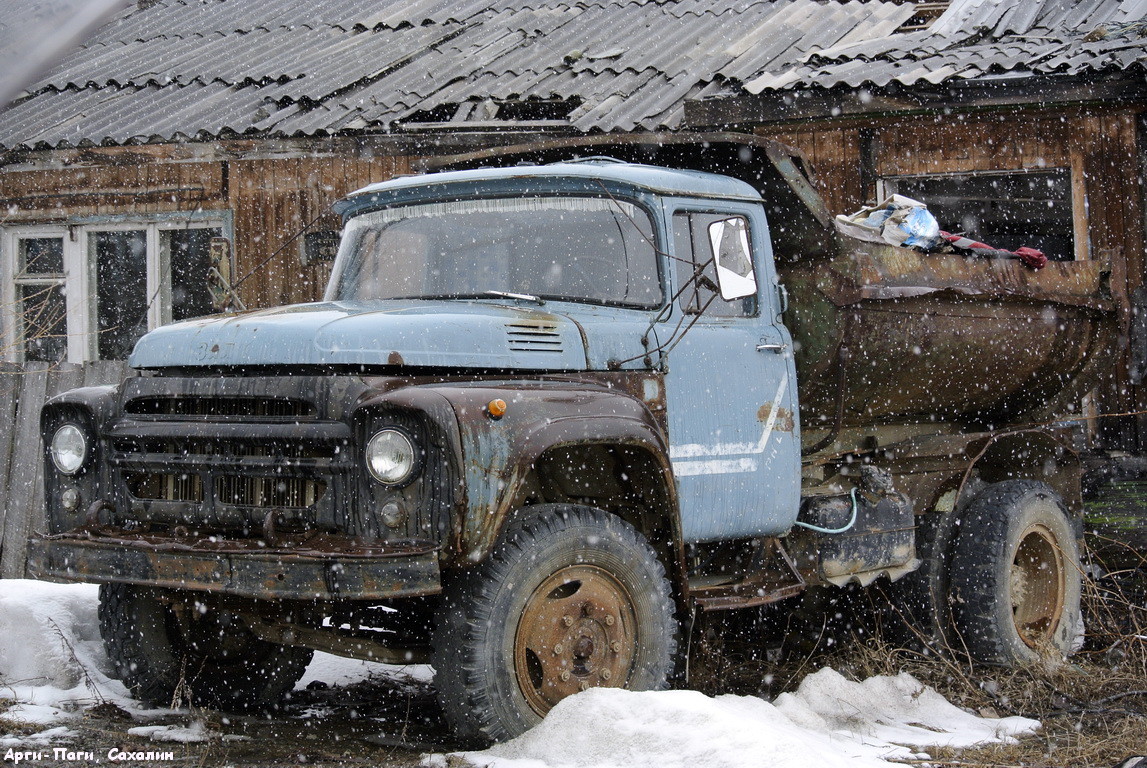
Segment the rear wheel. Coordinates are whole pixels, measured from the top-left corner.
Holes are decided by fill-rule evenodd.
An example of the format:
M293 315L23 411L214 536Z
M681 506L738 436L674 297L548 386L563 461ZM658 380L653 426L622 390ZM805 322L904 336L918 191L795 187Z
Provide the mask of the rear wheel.
M311 650L270 644L255 637L235 614L209 609L184 611L182 617L160 591L124 584L105 584L100 587L99 615L101 634L117 676L141 699L150 704L168 706L184 692L193 703L232 711L271 706L279 702L303 674L312 656Z
M1071 654L1082 633L1081 607L1081 574L1077 537L1060 497L1046 484L1029 480L1013 480L993 484L979 494L960 518L960 524L950 563L950 590L954 625L972 657L984 662L1012 665Z
M437 626L433 658L439 699L449 724L461 739L480 742L499 741L515 736L535 725L559 700L590 687L622 687L639 690L661 689L667 684L676 647L676 625L669 583L656 554L640 533L619 518L597 509L546 504L531 511L531 516L508 527L485 562L447 586Z

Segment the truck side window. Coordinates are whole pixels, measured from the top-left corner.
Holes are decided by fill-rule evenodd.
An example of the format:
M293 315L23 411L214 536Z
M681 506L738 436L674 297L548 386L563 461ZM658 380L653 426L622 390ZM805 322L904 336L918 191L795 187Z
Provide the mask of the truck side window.
M755 295L729 301L723 300L715 289L718 281L709 234L709 225L720 220L734 218L745 219L735 215L715 213L677 212L673 218L674 254L679 288L685 286L679 301L687 314L697 314L708 305L704 312L706 316L719 317L731 317L752 316L757 313L757 301ZM692 280L694 272L698 267L702 267L702 274L709 278L712 287L704 281ZM748 231L748 221L744 225Z

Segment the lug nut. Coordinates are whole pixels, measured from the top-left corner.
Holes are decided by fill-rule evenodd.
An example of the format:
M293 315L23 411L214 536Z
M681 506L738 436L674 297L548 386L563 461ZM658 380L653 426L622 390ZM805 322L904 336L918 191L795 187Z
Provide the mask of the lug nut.
M615 622L614 616L610 615L605 615L604 621L607 626L613 626Z
M578 685L580 691L585 691L588 687L588 683L584 680L580 680Z
M621 643L618 641L613 641L610 643L610 647L613 652L618 653L621 651Z
M601 679L606 681L610 680L611 676L612 676L610 670L606 669L603 669L600 674Z
M562 644L558 643L553 647L553 651L554 655L560 655L564 650Z
M570 671L564 669L560 674L561 681L565 682L569 680L571 675Z
M564 626L568 627L572 626L574 622L573 618L569 616L562 616L562 622Z

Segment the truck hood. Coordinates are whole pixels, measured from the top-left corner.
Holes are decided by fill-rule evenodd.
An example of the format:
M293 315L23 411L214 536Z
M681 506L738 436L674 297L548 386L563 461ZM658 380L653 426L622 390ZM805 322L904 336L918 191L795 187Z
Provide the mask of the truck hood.
M584 330L569 316L531 308L469 301L391 301L315 303L186 321L156 329L141 338L128 362L135 368L154 368L192 366L330 365L460 367L510 369L575 370L606 367L608 360L643 354L639 340L645 324L637 318L618 327L617 318L607 318L587 307L589 324L609 328L592 355L587 349Z

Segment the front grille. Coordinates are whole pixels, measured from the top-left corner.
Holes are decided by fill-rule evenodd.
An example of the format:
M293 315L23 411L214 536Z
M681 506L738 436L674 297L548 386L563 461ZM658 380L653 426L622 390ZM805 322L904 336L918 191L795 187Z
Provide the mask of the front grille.
M199 503L204 500L202 479L198 474L147 472L125 472L125 481L129 491L134 498L146 500L161 500Z
M114 491L115 524L163 530L178 526L242 537L260 537L270 512L278 523L296 530L335 532L372 539L441 539L449 527L454 490L440 437L420 415L379 409L366 413L356 412L353 405L364 400L369 384L350 376L237 377L137 378L125 383L124 413L108 426L103 444ZM363 468L359 448L374 430L384 425L397 426L411 434L425 453L423 470L413 484L390 492L372 481ZM390 500L400 501L403 511L399 524L388 525L380 514Z
M294 477L254 477L235 475L224 475L214 479L214 499L218 504L263 509L267 508L304 510L314 506L326 491L326 483L320 480ZM204 484L199 474L152 472L129 472L124 475L131 496L139 500L185 502L200 503L204 501Z
M194 416L210 418L228 418L233 417L263 419L309 418L315 415L315 405L304 400L284 398L183 396L152 396L130 399L125 406L125 412L134 415L157 416Z
M307 509L314 506L326 489L325 483L304 478L286 477L259 477L223 476L216 479L215 486L215 495L218 502L223 504L259 508L269 508Z
M236 440L209 440L192 438L179 440L167 439L127 439L115 441L115 449L122 454L136 453L175 456L209 456L243 458L315 459L334 459L343 448L337 444L300 441L270 441L262 443L253 443Z

